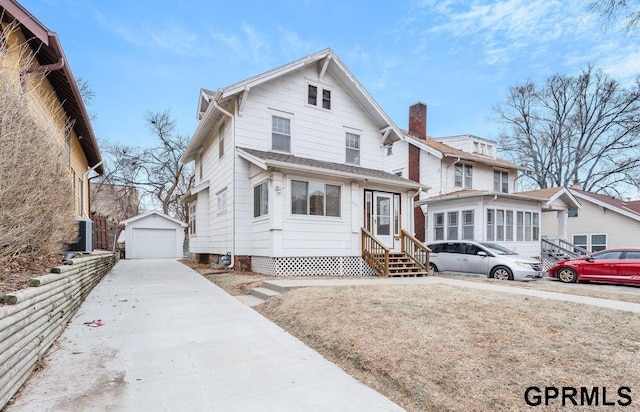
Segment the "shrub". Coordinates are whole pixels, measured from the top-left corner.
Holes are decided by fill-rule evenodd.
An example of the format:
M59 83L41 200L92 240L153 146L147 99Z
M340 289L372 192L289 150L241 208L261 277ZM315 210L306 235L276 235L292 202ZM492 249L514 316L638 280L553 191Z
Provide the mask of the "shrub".
M25 44L13 46L6 39L10 38L10 28L5 26L0 36L4 41L0 42L0 265L5 266L17 257L32 257L61 251L66 243L73 242L77 232L73 209L74 200L72 194L69 162L65 147L65 135L71 129L68 122L61 129L60 124L65 122L66 117L53 91L43 88L46 76L41 74L29 74L28 82L21 82L20 69L37 64Z

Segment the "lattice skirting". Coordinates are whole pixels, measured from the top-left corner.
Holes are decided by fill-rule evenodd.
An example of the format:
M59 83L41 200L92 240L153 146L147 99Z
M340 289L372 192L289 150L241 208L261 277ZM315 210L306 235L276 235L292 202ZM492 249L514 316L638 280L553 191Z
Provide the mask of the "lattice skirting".
M361 256L318 257L265 257L253 256L251 259L251 267L252 271L259 273L278 276L375 276L375 273L364 260Z

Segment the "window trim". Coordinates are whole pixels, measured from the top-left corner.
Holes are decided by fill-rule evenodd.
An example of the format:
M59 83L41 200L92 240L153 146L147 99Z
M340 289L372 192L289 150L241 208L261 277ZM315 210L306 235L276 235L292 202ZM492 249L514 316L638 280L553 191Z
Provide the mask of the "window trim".
M305 105L328 111L332 111L333 92L333 88L328 86L313 82L306 82L305 101ZM311 94L311 88L315 88L315 96L313 96L314 102L310 102ZM325 96L325 91L329 94L327 99Z
M268 180L264 180L253 186L253 218L261 218L269 215L269 184ZM259 198L256 197L256 189L260 190L259 191ZM257 199L260 203L256 204Z
M509 175L508 171L503 170L499 169L494 169L493 188L494 192L501 193L509 193Z
M360 166L361 150L361 144L360 146L361 139L361 135L346 131L345 134L345 163L348 164ZM358 153L353 162L349 161L349 152ZM350 143L354 141L357 143L357 148L350 146Z
M197 218L197 200L196 202L192 202L189 206L189 236L193 237L197 236L197 224L196 226Z
M461 211L462 215L462 240L474 240L475 217L475 212L472 208L471 210L463 210ZM465 229L467 228L471 228L471 237L467 238ZM470 224L465 220L465 218L469 213L471 217Z
M607 233L590 233L588 237L589 245L589 249L592 253L597 251L604 250L608 248L608 242L609 238ZM595 236L604 236L605 240L604 244L600 243L598 243L594 245L593 238ZM598 247L602 246L602 249L594 250L594 246L598 246Z
M458 188L467 189L472 189L473 185L473 165L464 163L460 163L454 165L454 187Z
M434 241L444 240L445 234L445 214L444 212L440 212L438 213L434 213L433 217L434 235ZM441 223L439 225L438 222L438 217L442 218L441 219ZM438 236L439 231L441 232L440 236Z
M458 240L459 234L459 211L448 211L447 213L446 230L447 240ZM456 225L452 224L452 218L454 218L455 224ZM455 231L453 234L451 231L453 228Z
M216 194L216 198L217 214L219 215L227 212L228 207L227 196L227 187L224 187L224 188L217 192Z
M301 216L314 217L319 216L325 218L342 218L343 198L343 186L339 184L328 183L316 181L303 180L292 178L289 183L291 188L290 205L289 213L293 216ZM311 184L324 186L323 197L323 213L321 214L316 213L312 214L312 203L309 191L309 187ZM304 213L294 212L294 195L295 193L293 188L294 182L306 184L306 194L305 204L306 212ZM336 188L338 189L337 195L337 214L327 214L329 201L327 196L329 187Z
M271 144L270 146L272 151L284 153L292 153L292 145L293 141L292 134L293 136L292 129L292 124L293 122L291 117L286 117L281 115L275 114L271 114L271 124L270 128L271 138ZM288 136L289 141L288 142L288 151L278 148L274 148L274 134L282 136ZM281 133L274 129L274 119L280 119L288 121L288 129L289 134Z

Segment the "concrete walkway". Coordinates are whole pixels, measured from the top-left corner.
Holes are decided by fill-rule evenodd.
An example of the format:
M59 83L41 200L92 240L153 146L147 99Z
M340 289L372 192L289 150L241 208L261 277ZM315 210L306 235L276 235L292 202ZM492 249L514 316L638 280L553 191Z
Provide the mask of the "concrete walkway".
M578 295L523 288L512 286L503 285L497 281L490 283L483 283L433 276L423 277L377 278L312 279L300 280L272 280L263 283L275 290L284 291L303 287L318 286L381 285L387 284L392 285L444 284L462 287L480 289L562 301L584 304L618 310L640 313L640 304Z
M120 261L91 293L45 360L46 367L32 377L9 411L340 411L402 411L399 406L356 380L259 314L179 262L163 260ZM84 323L100 319L104 326L90 327Z

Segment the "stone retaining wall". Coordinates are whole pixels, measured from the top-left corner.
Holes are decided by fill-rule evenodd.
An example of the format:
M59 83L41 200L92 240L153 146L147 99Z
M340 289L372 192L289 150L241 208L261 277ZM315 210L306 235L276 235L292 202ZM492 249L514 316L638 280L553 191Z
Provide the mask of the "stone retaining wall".
M8 305L0 307L0 409L2 409L29 377L36 363L41 360L54 341L61 335L70 320L91 290L117 262L117 255L107 253L100 255L78 258L65 261L65 265L51 269L52 273L30 279L29 287L3 296L0 301Z

